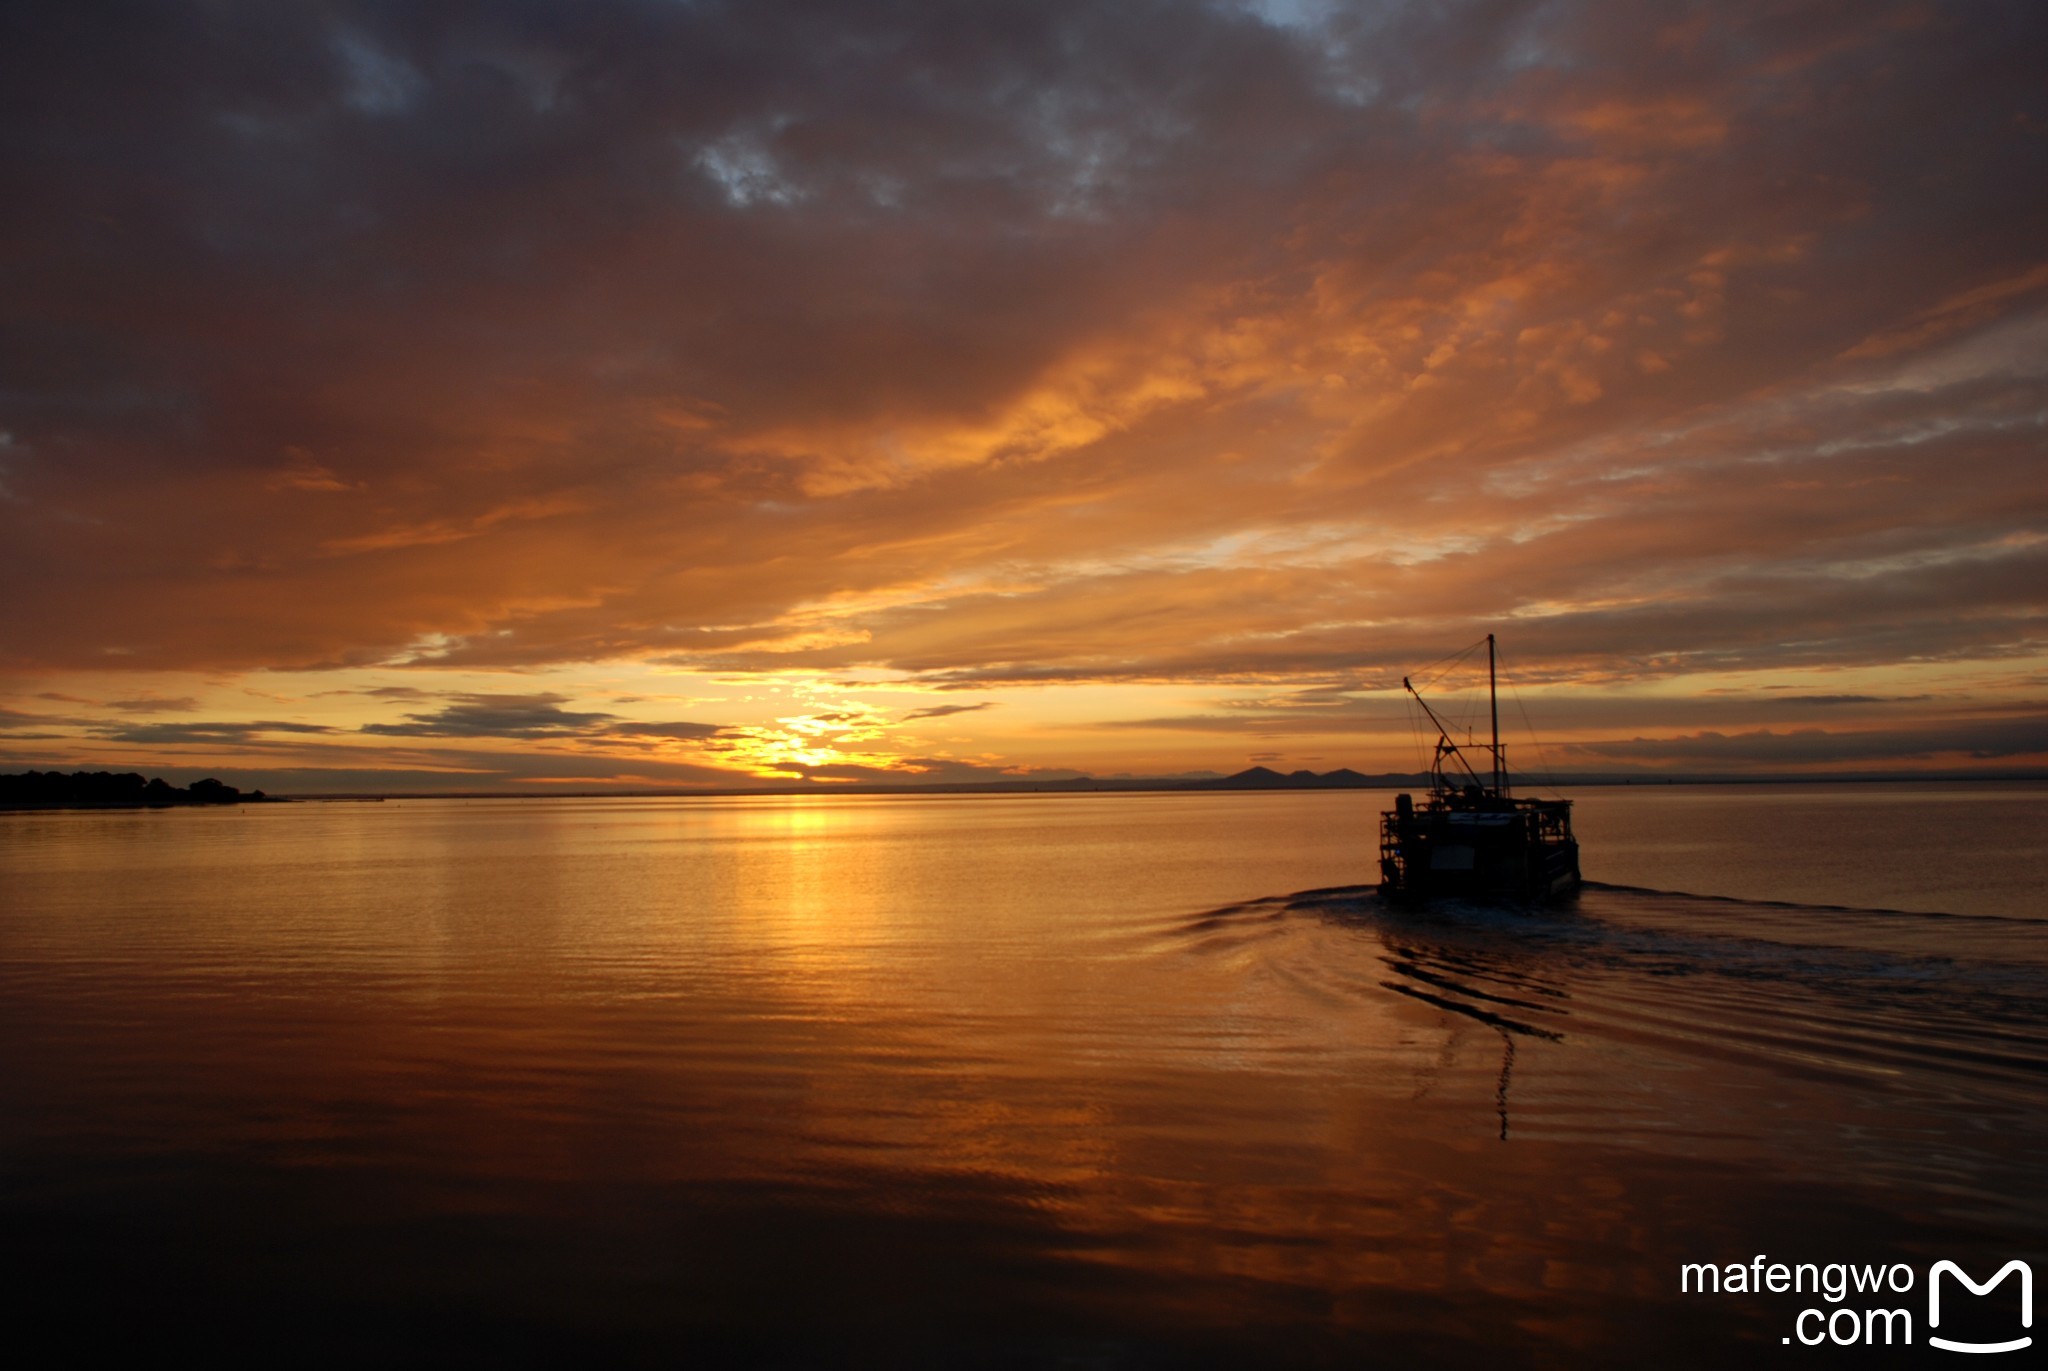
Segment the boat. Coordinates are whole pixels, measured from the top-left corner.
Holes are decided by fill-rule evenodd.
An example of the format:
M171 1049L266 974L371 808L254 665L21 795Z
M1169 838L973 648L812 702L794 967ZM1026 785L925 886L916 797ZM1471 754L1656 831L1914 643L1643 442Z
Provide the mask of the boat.
M1399 901L1460 898L1536 904L1571 894L1581 885L1578 844L1572 833L1570 800L1515 797L1500 737L1495 639L1486 635L1491 742L1483 747L1491 764L1484 775L1468 755L1481 747L1453 742L1450 730L1407 677L1402 684L1438 731L1427 796L1419 805L1409 793L1397 794L1394 809L1382 813L1380 835L1381 895Z

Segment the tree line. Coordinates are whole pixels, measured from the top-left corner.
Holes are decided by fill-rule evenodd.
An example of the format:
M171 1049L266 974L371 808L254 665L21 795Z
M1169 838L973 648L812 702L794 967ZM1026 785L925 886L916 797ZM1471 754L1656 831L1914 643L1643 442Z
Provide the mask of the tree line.
M226 804L266 800L263 790L245 793L214 778L200 779L185 787L173 787L161 778L146 778L138 773L30 771L20 774L0 775L0 808L83 807L127 807Z

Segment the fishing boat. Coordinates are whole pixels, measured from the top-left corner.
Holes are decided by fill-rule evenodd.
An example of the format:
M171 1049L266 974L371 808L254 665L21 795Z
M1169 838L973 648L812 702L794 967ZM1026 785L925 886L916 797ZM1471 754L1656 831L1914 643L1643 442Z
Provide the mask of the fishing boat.
M1390 899L1418 901L1442 897L1538 903L1576 891L1581 881L1569 801L1515 797L1499 731L1495 640L1486 635L1491 742L1483 746L1491 766L1483 775L1468 755L1482 748L1453 741L1450 729L1406 677L1402 684L1437 730L1428 796L1419 804L1407 792L1396 796L1394 809L1382 813L1380 837L1381 894Z

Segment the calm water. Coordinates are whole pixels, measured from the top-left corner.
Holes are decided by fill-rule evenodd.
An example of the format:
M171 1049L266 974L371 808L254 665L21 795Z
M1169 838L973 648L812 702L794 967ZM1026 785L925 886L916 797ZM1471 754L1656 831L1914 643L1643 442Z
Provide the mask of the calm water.
M60 1331L82 1352L196 1345L228 1360L827 1365L1728 1365L1833 1352L1782 1343L1813 1295L1678 1295L1679 1262L1961 1262L1980 1277L2016 1255L2047 1277L2048 787L1870 787L1589 789L1576 795L1590 887L1575 908L1535 917L1469 906L1401 913L1370 891L1379 794L1355 793L308 804L214 812L0 815L0 1199L17 1323Z

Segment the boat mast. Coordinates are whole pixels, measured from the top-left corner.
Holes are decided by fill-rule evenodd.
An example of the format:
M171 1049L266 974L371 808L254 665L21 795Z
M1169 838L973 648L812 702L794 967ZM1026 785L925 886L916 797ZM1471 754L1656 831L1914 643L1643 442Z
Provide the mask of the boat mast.
M1492 731L1491 753L1493 760L1493 783L1496 794L1505 794L1499 736L1495 652L1495 636L1489 632L1487 639L1489 658L1489 693Z

